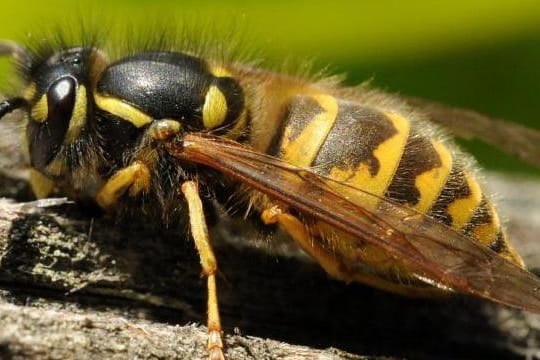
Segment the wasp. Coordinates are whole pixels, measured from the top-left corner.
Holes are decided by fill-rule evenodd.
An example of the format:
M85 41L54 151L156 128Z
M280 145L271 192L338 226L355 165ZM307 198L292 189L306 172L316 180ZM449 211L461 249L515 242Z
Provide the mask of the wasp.
M540 158L540 134L502 123L471 111L456 109L414 98L401 98L363 86L351 88L329 80L282 74L244 64L205 57L195 52L151 46L114 58L99 44L47 44L33 49L10 41L1 41L0 53L16 60L21 87L0 104L0 118L17 109L24 111L24 137L31 167L30 184L38 199L64 193L76 200L96 202L105 212L139 222L142 214L153 221L168 224L179 219L189 225L207 283L208 307L208 353L210 359L224 359L216 282L217 265L205 220L205 210L219 203L226 207L231 199L263 225L278 225L332 277L347 282L357 282L400 294L416 296L462 293L540 314L540 280L525 270L524 262L507 237L493 203L478 182L473 161L454 146L431 120L455 125L473 134L492 141L504 136L510 152L525 142L530 147L520 155L537 164ZM491 135L478 124L503 129ZM215 194L210 198L200 196L202 192Z

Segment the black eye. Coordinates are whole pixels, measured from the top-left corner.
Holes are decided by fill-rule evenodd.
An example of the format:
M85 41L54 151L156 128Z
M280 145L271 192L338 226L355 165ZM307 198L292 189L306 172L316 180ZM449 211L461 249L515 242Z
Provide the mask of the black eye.
M54 158L63 144L68 129L75 105L77 86L75 79L68 77L64 77L57 80L50 85L46 95L48 112L46 120L42 122L29 121L27 133L32 166L42 171Z
M58 80L51 85L47 93L48 114L47 119L49 126L58 126L56 122L69 123L75 103L76 87L76 83L74 79L70 77L66 77Z

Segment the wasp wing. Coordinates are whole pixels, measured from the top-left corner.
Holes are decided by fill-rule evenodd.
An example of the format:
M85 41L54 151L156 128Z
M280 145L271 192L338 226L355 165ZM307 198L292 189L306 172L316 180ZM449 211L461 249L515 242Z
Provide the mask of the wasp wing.
M473 294L480 297L540 314L540 280L533 275L501 257L496 253L433 219L404 206L379 198L381 204L376 212L371 212L340 195L346 186L348 194L352 190L350 186L327 178L321 177L307 169L298 168L278 159L255 151L245 146L226 139L200 134L189 134L180 142L170 144L169 150L173 156L211 167L256 189L274 199L282 202L306 214L379 247L395 258L399 258L419 274L463 293ZM363 196L375 196L364 191Z
M425 99L413 97L410 97L405 100L412 106L420 109L428 116L430 120L450 130L458 136L468 139L476 138L494 146L531 164L540 167L540 131L503 120L490 117L471 110L453 107Z

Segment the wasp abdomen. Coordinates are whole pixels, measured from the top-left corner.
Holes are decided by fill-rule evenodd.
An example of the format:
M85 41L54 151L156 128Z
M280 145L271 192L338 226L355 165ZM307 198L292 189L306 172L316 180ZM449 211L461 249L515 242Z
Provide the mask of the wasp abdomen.
M364 105L358 102L347 101L328 95L296 96L290 103L282 127L275 136L269 152L295 165L312 167L317 174L326 176L378 196L380 201L384 198L406 205L424 214L428 214L458 231L470 236L518 264L524 265L520 258L506 241L496 212L484 195L462 155L449 144L432 135L431 131L425 129L422 122L413 121L399 113ZM367 209L376 210L379 201L373 197L363 197L361 192L351 191L348 198Z

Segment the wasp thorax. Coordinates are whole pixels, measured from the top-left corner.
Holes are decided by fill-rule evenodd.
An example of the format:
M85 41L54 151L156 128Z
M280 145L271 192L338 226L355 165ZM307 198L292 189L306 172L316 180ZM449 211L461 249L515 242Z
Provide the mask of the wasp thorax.
M68 146L77 139L86 121L88 108L88 102L86 94L86 86L88 79L87 59L92 50L81 48L74 48L53 55L41 64L33 64L30 73L31 80L25 95L30 106L27 136L30 158L32 166L47 174L56 176L61 175L62 166L58 167L58 162L53 166L54 161L64 146Z
M245 114L244 105L244 95L241 87L231 74L222 69L214 68L202 59L182 53L168 52L148 52L125 58L107 67L98 82L94 98L99 109L131 124L138 128L144 128L155 120L170 119L180 122L183 129L190 131L212 130L226 133L234 128Z

